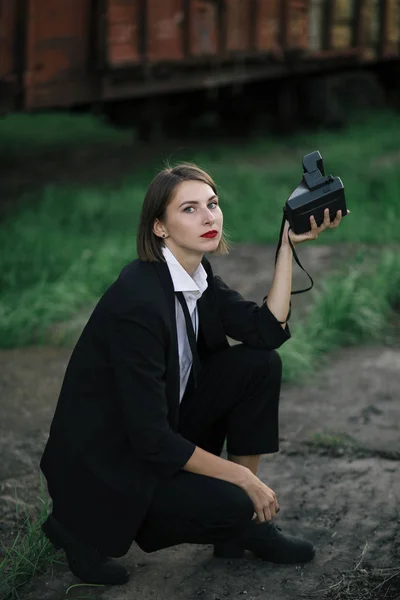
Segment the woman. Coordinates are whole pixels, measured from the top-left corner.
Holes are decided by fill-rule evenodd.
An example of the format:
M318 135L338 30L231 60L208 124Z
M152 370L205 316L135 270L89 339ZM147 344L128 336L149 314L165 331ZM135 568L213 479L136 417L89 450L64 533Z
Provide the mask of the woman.
M278 408L281 378L281 362L276 349L291 337L286 321L290 306L292 254L288 235L293 244L316 238L322 230L339 226L341 214L331 224L328 211L320 228L312 218L309 233L295 236L286 223L271 290L261 307L242 298L213 273L204 253L228 253L223 231L223 219L214 182L208 174L193 165L185 164L160 172L151 183L143 205L137 240L138 259L128 264L97 304L72 354L66 373L41 464L53 502L53 510L42 529L54 545L65 550L72 573L88 583L118 584L126 582L129 575L123 566L111 558L125 555L134 539L146 553L181 543L213 544L215 556L242 557L246 548L265 560L280 563L306 562L314 556L314 548L309 541L285 535L271 523L279 508L276 493L256 476L261 455L278 451ZM219 457L226 439L228 459ZM242 343L230 347L226 335Z

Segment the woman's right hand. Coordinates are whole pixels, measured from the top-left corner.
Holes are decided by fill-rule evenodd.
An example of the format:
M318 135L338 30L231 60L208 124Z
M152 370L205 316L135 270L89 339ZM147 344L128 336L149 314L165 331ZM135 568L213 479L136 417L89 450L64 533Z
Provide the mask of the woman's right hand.
M265 484L247 468L248 473L247 473L242 486L249 496L253 503L255 512L257 516L257 520L260 522L269 521L275 516L279 509L279 506L275 492Z

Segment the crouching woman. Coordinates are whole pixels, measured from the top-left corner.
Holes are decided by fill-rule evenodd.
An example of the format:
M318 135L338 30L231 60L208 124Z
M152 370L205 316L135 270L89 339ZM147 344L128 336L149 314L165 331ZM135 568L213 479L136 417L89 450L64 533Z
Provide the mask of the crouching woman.
M309 234L297 236L285 226L271 290L261 306L246 300L214 274L205 253L228 253L223 230L223 216L214 182L209 175L194 165L183 164L160 172L152 182L145 197L137 237L138 258L127 265L99 301L74 348L65 375L41 464L54 507L42 529L54 545L65 550L71 572L87 583L120 584L128 581L128 572L115 558L126 554L134 540L146 553L182 543L211 544L217 557L241 557L247 549L266 560L278 563L301 563L313 558L315 549L309 541L282 533L272 522L280 507L275 492L256 476L261 455L278 452L278 411L281 380L281 360L276 350L291 337L286 321L290 305L292 252L288 235L293 245L316 237L322 230L339 225L340 213L332 224L328 215L319 229L311 219ZM230 347L227 336L242 343ZM227 459L220 456L226 441Z

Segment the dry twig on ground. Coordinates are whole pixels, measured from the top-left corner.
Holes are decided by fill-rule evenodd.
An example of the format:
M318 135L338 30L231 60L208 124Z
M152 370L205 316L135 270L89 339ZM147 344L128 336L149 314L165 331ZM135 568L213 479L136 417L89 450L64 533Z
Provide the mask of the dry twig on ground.
M352 571L341 573L340 580L321 591L326 592L327 597L333 600L400 600L400 567L371 569L363 567L363 561L368 548L368 543L365 543L360 559Z

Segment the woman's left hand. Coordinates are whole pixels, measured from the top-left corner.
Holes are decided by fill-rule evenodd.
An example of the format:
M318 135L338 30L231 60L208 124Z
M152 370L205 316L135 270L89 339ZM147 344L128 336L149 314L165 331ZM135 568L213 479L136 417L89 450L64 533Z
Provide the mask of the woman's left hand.
M308 232L301 234L295 234L291 229L289 232L289 224L286 220L282 237L282 245L285 244L289 245L288 237L289 235L293 246L306 241L317 239L320 233L327 229L337 228L342 220L342 212L340 209L336 214L335 218L331 223L330 218L329 210L327 207L324 211L324 222L318 227L313 216L310 217L310 222L311 228ZM347 214L351 213L348 209Z

